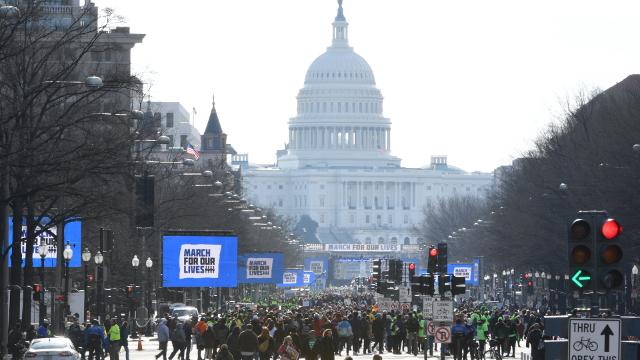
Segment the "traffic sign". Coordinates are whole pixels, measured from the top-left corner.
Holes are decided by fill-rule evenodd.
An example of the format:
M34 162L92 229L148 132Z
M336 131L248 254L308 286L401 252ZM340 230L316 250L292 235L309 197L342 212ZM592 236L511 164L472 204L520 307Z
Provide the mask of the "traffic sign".
M454 315L453 304L452 300L437 300L433 302L433 322L453 322Z
M593 318L586 318L582 319L576 318L571 318L569 322L569 359L601 359L620 360L621 340L621 323L620 319Z
M449 325L440 325L436 327L435 326L434 334L435 342L438 343L451 343L451 329Z
M429 296L423 298L423 310L424 316L427 320L433 317L433 304L434 298L433 298Z
M428 321L426 327L426 331L427 335L432 336L436 335L435 334L435 325L433 321Z

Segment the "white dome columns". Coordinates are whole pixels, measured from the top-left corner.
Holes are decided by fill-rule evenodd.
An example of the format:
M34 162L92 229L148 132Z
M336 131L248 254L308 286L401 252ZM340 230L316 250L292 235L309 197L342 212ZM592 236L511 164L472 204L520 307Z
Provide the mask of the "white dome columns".
M390 128L386 126L381 127L369 126L291 126L289 133L289 148L293 150L314 150L318 149L361 150L390 152L391 148L390 135Z

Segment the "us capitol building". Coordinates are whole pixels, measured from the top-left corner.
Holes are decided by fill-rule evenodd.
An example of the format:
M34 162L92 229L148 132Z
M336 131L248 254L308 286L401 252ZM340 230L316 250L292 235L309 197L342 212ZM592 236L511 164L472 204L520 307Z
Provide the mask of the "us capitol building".
M331 46L311 64L306 74L304 84L297 97L297 115L289 120L289 141L285 150L278 151L277 165L260 167L253 165L243 170L244 193L255 205L273 208L276 212L299 220L306 214L317 223L317 244L308 245L312 250L329 252L388 251L416 252L418 244L424 241L411 230L423 219L423 208L441 198L471 195L483 197L493 183L492 173L469 173L447 164L447 156L432 156L430 164L422 168L401 168L401 160L391 154L391 122L383 113L383 98L376 84L372 69L364 58L354 52L348 41L348 25L340 2L333 26ZM443 239L425 239L431 244Z

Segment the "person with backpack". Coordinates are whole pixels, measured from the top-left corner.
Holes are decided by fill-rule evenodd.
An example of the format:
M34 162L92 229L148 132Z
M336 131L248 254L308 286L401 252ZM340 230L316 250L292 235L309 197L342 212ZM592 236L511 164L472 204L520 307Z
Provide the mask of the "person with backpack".
M346 351L347 357L351 349L353 333L352 327L350 323L346 318L342 318L342 321L339 322L336 327L338 335L338 355L341 355L342 349L346 346Z
M545 356L544 342L543 335L544 337L543 328L540 319L536 319L534 323L529 326L529 330L526 337L526 346L528 349L531 344L531 360L544 360Z
M97 320L93 320L91 323L91 326L86 329L85 328L86 342L89 352L89 360L94 360L92 359L100 360L104 359L103 349L103 345L105 338L105 333L104 329L99 324Z
M453 353L454 360L462 360L463 349L464 347L465 338L467 334L467 329L461 318L457 318L454 326L452 326L451 331L452 342L451 343L451 350Z
M205 352L205 359L210 359L208 360L214 359L215 355L216 340L213 328L213 325L208 325L203 335L203 344Z
M316 341L313 347L314 353L320 356L320 360L335 360L335 351L336 351L332 337L333 335L331 329L325 329L321 338Z
M274 346L273 339L269 334L269 329L263 326L260 336L258 336L258 351L260 360L269 360L272 354Z
M420 328L418 318L414 317L412 313L410 313L406 325L406 333L407 353L417 356L419 351L418 346L418 332Z
M184 353L186 346L186 335L184 329L183 323L178 323L177 319L174 319L172 323L170 334L170 339L172 343L173 349L172 353L169 356L169 360L173 359L173 358L177 353L179 359L182 360L184 359Z
M238 344L239 342L239 348L242 360L253 360L258 352L258 337L253 331L251 327L245 325L242 332L239 335Z

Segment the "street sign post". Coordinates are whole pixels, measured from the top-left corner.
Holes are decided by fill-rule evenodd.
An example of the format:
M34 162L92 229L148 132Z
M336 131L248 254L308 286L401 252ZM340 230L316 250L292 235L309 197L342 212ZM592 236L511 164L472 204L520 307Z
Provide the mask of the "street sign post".
M595 318L571 318L569 321L569 336L568 341L569 355L568 359L596 359L621 360L621 323L620 319Z
M445 322L452 323L454 317L453 302L450 300L437 300L433 302L433 322Z

